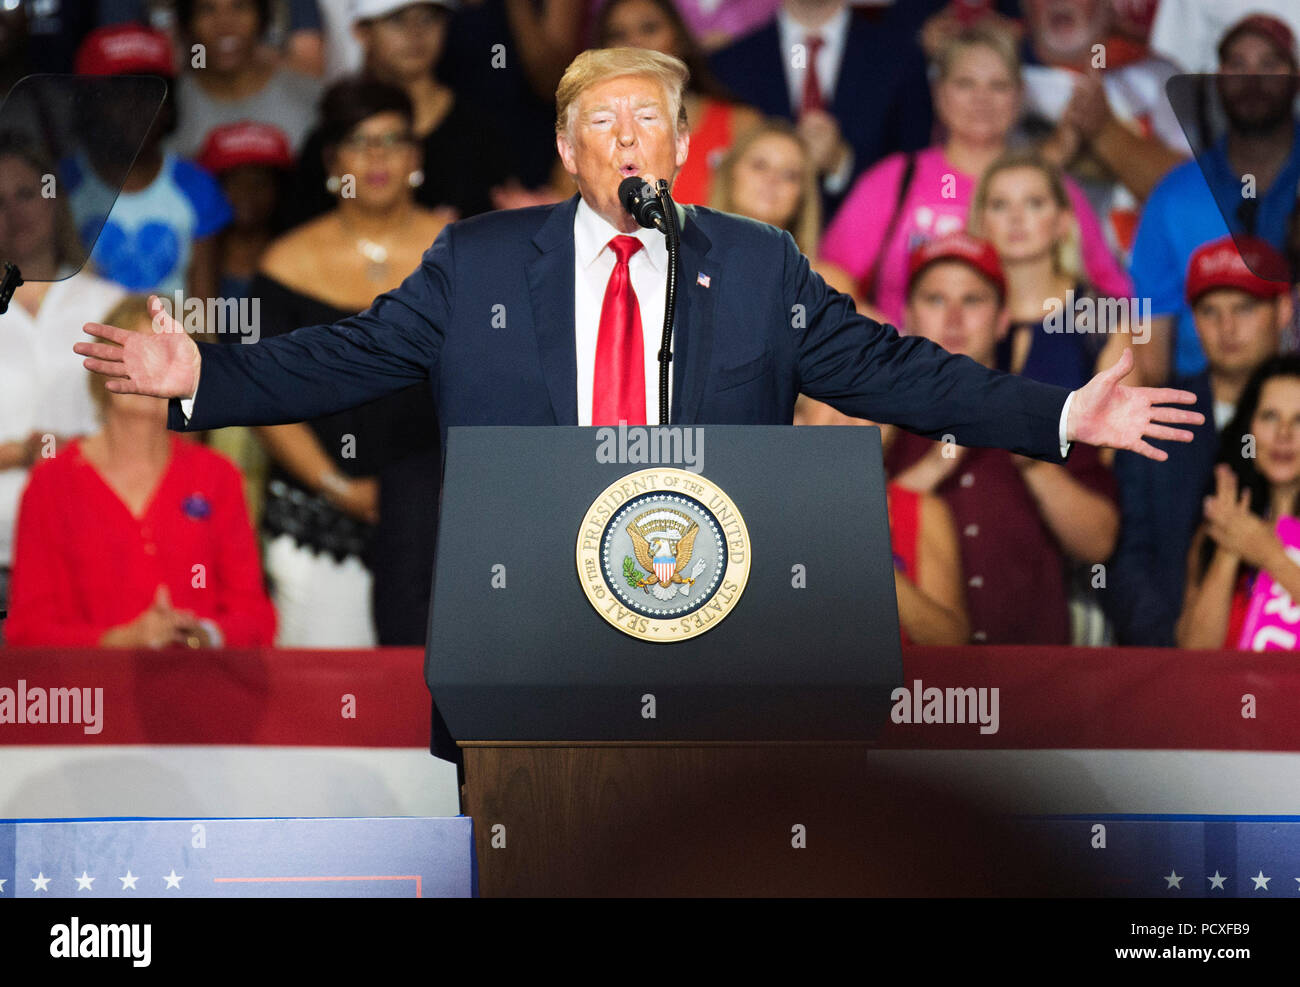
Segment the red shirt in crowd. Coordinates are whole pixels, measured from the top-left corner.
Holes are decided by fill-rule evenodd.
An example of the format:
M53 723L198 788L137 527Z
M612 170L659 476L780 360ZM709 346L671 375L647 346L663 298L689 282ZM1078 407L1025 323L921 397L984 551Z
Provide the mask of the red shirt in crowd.
M672 194L675 201L685 204L710 205L714 170L734 141L734 106L707 98L703 103L701 117L690 134L690 154L673 182Z
M1243 568L1238 577L1231 600L1228 627L1221 648L1228 650L1238 649L1238 644L1250 606L1253 587L1254 571Z
M921 495L891 482L886 486L888 519L890 525L891 545L895 569L912 582L919 585L918 549L920 520L919 515ZM910 640L900 621L900 632L902 643L909 644Z
M955 470L934 492L943 498L954 515L959 539L966 598L974 643L1005 644L1069 644L1071 639L1066 568L1067 558L1046 524L1009 451L986 448L967 448ZM1073 478L1095 493L1116 500L1116 487L1110 471L1100 460L1097 448L1076 443L1065 466ZM894 477L923 456L934 442L900 430L885 459L887 473Z
M239 471L229 459L186 438L171 433L171 459L141 518L136 518L73 441L54 458L38 463L32 470L18 511L6 642L13 645L94 646L108 629L133 620L153 602L159 584L168 587L172 606L214 621L229 647L272 645L276 621L274 609L265 591L256 538L250 524Z

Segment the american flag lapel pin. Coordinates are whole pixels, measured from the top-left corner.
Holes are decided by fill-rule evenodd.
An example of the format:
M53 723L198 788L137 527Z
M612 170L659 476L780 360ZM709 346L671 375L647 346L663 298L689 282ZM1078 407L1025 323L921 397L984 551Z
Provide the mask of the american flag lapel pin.
M705 288L709 288L711 280L709 276L701 272L697 274L697 284Z

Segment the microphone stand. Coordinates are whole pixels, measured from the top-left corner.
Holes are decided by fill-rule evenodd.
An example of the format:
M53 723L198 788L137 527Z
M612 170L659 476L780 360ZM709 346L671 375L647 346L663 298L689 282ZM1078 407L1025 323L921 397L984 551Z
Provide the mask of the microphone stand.
M0 315L6 314L9 303L16 288L24 283L17 266L9 262L3 262L3 273L0 277ZM4 616L1 611L0 616Z
M5 314L16 288L24 283L18 267L14 264L6 261L3 265L3 269L0 275L0 315ZM0 622L7 618L7 610L0 609Z
M671 346L675 312L678 272L678 253L680 234L678 226L676 208L670 195L668 181L659 179L656 190L663 208L666 225L664 231L667 240L668 256L664 322L660 349L658 353L659 373L659 425L667 425L670 418L669 391L669 376L672 357Z

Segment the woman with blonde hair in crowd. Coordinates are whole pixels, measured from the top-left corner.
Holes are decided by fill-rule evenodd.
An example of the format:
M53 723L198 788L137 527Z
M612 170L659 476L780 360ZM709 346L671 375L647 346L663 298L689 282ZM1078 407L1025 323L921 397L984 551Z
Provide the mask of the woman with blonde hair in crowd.
M822 260L819 255L821 208L816 172L807 146L791 125L784 120L768 118L739 138L719 163L714 176L711 207L764 222L789 232L800 251L808 257L813 267L834 288L852 295L852 279L841 269Z
M1110 325L1108 312L1127 310L1098 305L1099 299L1083 271L1076 217L1061 171L1031 148L1008 152L987 167L975 192L969 223L970 232L991 242L998 255L1007 285L1006 310L1011 325L997 345L996 368L1074 390L1119 359L1130 338L1128 317L1121 315ZM1113 643L1089 565L1072 564L1070 571L1071 642L1097 646ZM1113 463L1114 450L1100 450L1101 461L1107 468Z
M943 41L935 58L933 96L936 114L945 135L941 143L918 152L891 154L867 170L858 180L826 231L821 247L826 259L847 271L859 285L859 295L892 324L900 325L905 305L908 257L916 247L965 228L976 184L987 167L1008 150L1008 140L1020 114L1023 87L1015 42L996 28L976 24ZM1110 251L1098 218L1079 187L1068 181L1066 187L1080 230L1080 243L1086 276L1106 296L1129 297L1132 283Z
M86 374L86 381L103 426L88 438L72 440L57 456L40 462L32 471L19 509L7 643L12 645L217 648L271 645L277 618L264 588L257 542L248 517L239 471L227 458L167 428L168 401L162 398L109 392L103 375ZM154 332L146 297L132 294L106 314L106 322L134 332Z
M1096 304L1099 299L1082 270L1077 223L1062 173L1030 148L1004 154L986 169L974 195L969 224L970 231L995 246L1006 280L1010 330L998 345L997 368L1074 390L1119 359L1130 338L1127 317L1108 324L1104 313L1128 309Z

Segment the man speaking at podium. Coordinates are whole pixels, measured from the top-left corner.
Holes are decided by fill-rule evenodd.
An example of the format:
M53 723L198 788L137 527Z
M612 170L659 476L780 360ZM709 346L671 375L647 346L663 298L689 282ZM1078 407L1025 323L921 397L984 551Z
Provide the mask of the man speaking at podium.
M91 323L84 330L104 341L74 345L89 370L106 375L109 391L170 397L169 427L176 430L298 422L345 410L427 379L444 429L453 425L598 425L659 422L657 371L668 257L662 233L640 227L619 201L619 185L630 176L674 178L687 157L689 140L682 102L686 65L654 51L621 48L585 51L570 64L557 90L557 148L580 193L560 204L484 214L446 227L412 274L358 315L247 345L196 344L153 298L154 335ZM829 289L783 230L705 208L681 207L680 275L669 404L672 424L790 424L796 397L801 391L855 417L890 422L934 439L950 433L959 445L996 447L1060 463L1074 441L1131 450L1160 461L1168 457L1145 438L1190 441L1191 432L1161 423L1200 424L1202 414L1161 404L1195 402L1189 391L1120 385L1133 364L1131 352L1076 392L990 370L919 337L906 337L856 313L849 297Z

